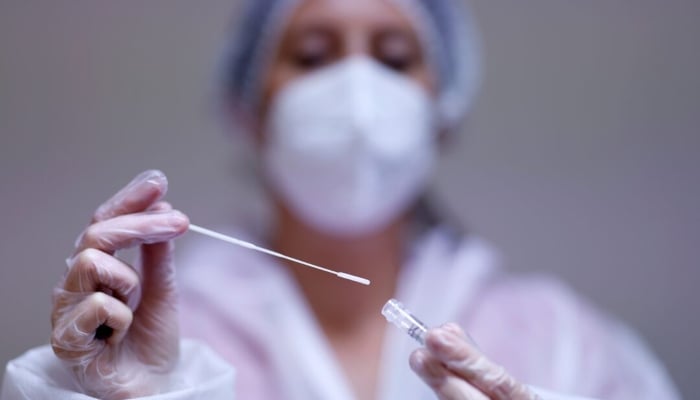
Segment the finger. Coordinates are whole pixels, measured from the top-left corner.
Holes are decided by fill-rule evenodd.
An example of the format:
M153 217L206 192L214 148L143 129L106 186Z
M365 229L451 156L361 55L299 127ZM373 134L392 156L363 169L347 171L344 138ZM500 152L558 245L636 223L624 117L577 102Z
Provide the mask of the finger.
M142 273L143 297L135 314L135 322L132 328L132 333L145 339L135 344L136 350L149 353L150 361L156 364L169 367L177 358L179 331L177 311L177 295L174 265L172 261L173 241L151 244L142 246L142 258L144 267Z
M150 206L147 210L147 211L151 211L155 212L160 211L169 211L173 209L171 204L165 201L158 201Z
M480 390L492 400L531 400L535 398L534 394L525 386L521 384L506 372L503 367L491 361L486 357L473 345L469 343L460 336L449 330L441 327L429 331L426 336L426 349L446 366L448 370L461 377Z
M52 331L51 344L56 355L64 360L82 362L87 358L95 356L105 345L116 345L123 339L132 321L132 314L130 309L120 301L101 292L95 292L85 298L57 318L57 322ZM112 335L105 340L96 339L95 334L99 327L104 325L112 329Z
M478 347L474 339L469 335L457 324L453 322L449 322L442 325L441 328L451 332L465 340L478 349Z
M92 219L92 223L112 218L116 216L121 215L144 211L150 206L164 196L167 191L168 184L166 176L160 171L156 170L147 170L138 175L128 184L108 200L97 208Z
M143 300L144 305L159 301L166 301L170 302L170 298L174 298L176 289L174 264L172 260L172 256L174 248L173 241L144 245L141 252L144 267L142 273L143 285L145 293Z
M76 293L88 293L101 291L112 296L125 303L131 310L135 310L139 297L139 276L131 267L122 261L108 254L96 249L88 248L79 253L69 261L69 269L64 282L63 287L66 291Z
M486 396L477 389L461 378L455 375L444 366L440 360L433 356L425 349L418 349L412 353L409 359L410 366L417 375L433 390L440 400L489 400Z
M187 217L179 211L172 210L170 211L162 211L146 212L119 216L111 219L98 222L89 226L81 235L77 243L76 253L88 248L94 248L108 253L112 253L117 250L135 246L139 244L160 242L172 239L184 233L190 225Z

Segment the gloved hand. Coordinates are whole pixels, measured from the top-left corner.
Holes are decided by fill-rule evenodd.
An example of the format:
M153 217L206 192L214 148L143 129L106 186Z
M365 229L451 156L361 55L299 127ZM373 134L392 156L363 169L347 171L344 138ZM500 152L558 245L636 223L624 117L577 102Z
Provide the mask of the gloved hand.
M412 352L410 359L410 366L436 394L440 400L533 400L540 399L529 388L518 382L506 372L504 368L490 361L471 343L467 336L457 324L449 323L440 327L429 330L425 338L425 347Z
M75 253L67 260L68 270L54 292L53 300L51 344L56 355L70 367L81 390L92 396L108 400L128 398L157 393L167 383L168 373L174 366L178 358L179 340L176 289L172 259L172 239L184 233L190 225L187 217L160 200L167 190L167 179L161 171L147 171L142 173L109 200L97 209L90 224L77 239ZM140 245L141 266L134 268L114 256L115 251Z

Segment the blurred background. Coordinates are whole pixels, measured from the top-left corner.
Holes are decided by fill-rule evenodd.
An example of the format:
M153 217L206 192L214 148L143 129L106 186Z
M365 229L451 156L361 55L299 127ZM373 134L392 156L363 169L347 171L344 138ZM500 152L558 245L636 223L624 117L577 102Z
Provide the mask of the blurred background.
M670 370L673 379L687 398L700 397L700 381L696 377L700 323L696 297L700 274L697 250L700 246L700 1L689 0L556 1L552 0L508 1L475 0L473 4L483 33L486 72L483 89L462 139L445 158L435 187L438 196L462 223L496 245L513 271L544 271L563 278L590 301L636 328ZM143 168L160 168L171 178L170 200L202 225L224 225L241 194L231 183L235 168L234 142L223 132L213 102L215 68L235 3L230 0L121 2L0 0L0 322L0 364L49 339L50 291L63 272L74 241L96 206Z

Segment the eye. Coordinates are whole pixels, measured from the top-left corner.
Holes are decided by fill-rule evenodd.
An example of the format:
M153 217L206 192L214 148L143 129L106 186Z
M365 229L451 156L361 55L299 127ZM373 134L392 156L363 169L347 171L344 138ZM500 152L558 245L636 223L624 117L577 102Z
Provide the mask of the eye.
M337 47L333 38L329 33L317 30L305 32L296 37L289 53L290 62L300 71L312 70L331 63L337 55Z
M402 73L408 73L418 66L422 63L422 55L419 47L413 35L400 31L389 31L378 34L375 39L373 47L374 56L379 62L396 71Z
M293 62L296 67L301 70L309 70L317 68L322 66L328 63L329 58L327 54L321 53L298 53L293 56Z
M379 59L380 62L386 66L398 72L405 73L409 72L415 64L414 60L408 57L385 56Z

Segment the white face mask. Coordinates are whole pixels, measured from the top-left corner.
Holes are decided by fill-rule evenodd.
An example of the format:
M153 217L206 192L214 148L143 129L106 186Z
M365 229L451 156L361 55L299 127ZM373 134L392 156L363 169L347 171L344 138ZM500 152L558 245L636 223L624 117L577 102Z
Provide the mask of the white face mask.
M271 187L284 199L285 203L297 216L321 231L342 235L358 235L376 230L388 224L414 202L423 189L431 171L436 155L433 103L427 91L415 82L366 57L354 57L322 69L292 82L280 91L271 105L263 163Z

